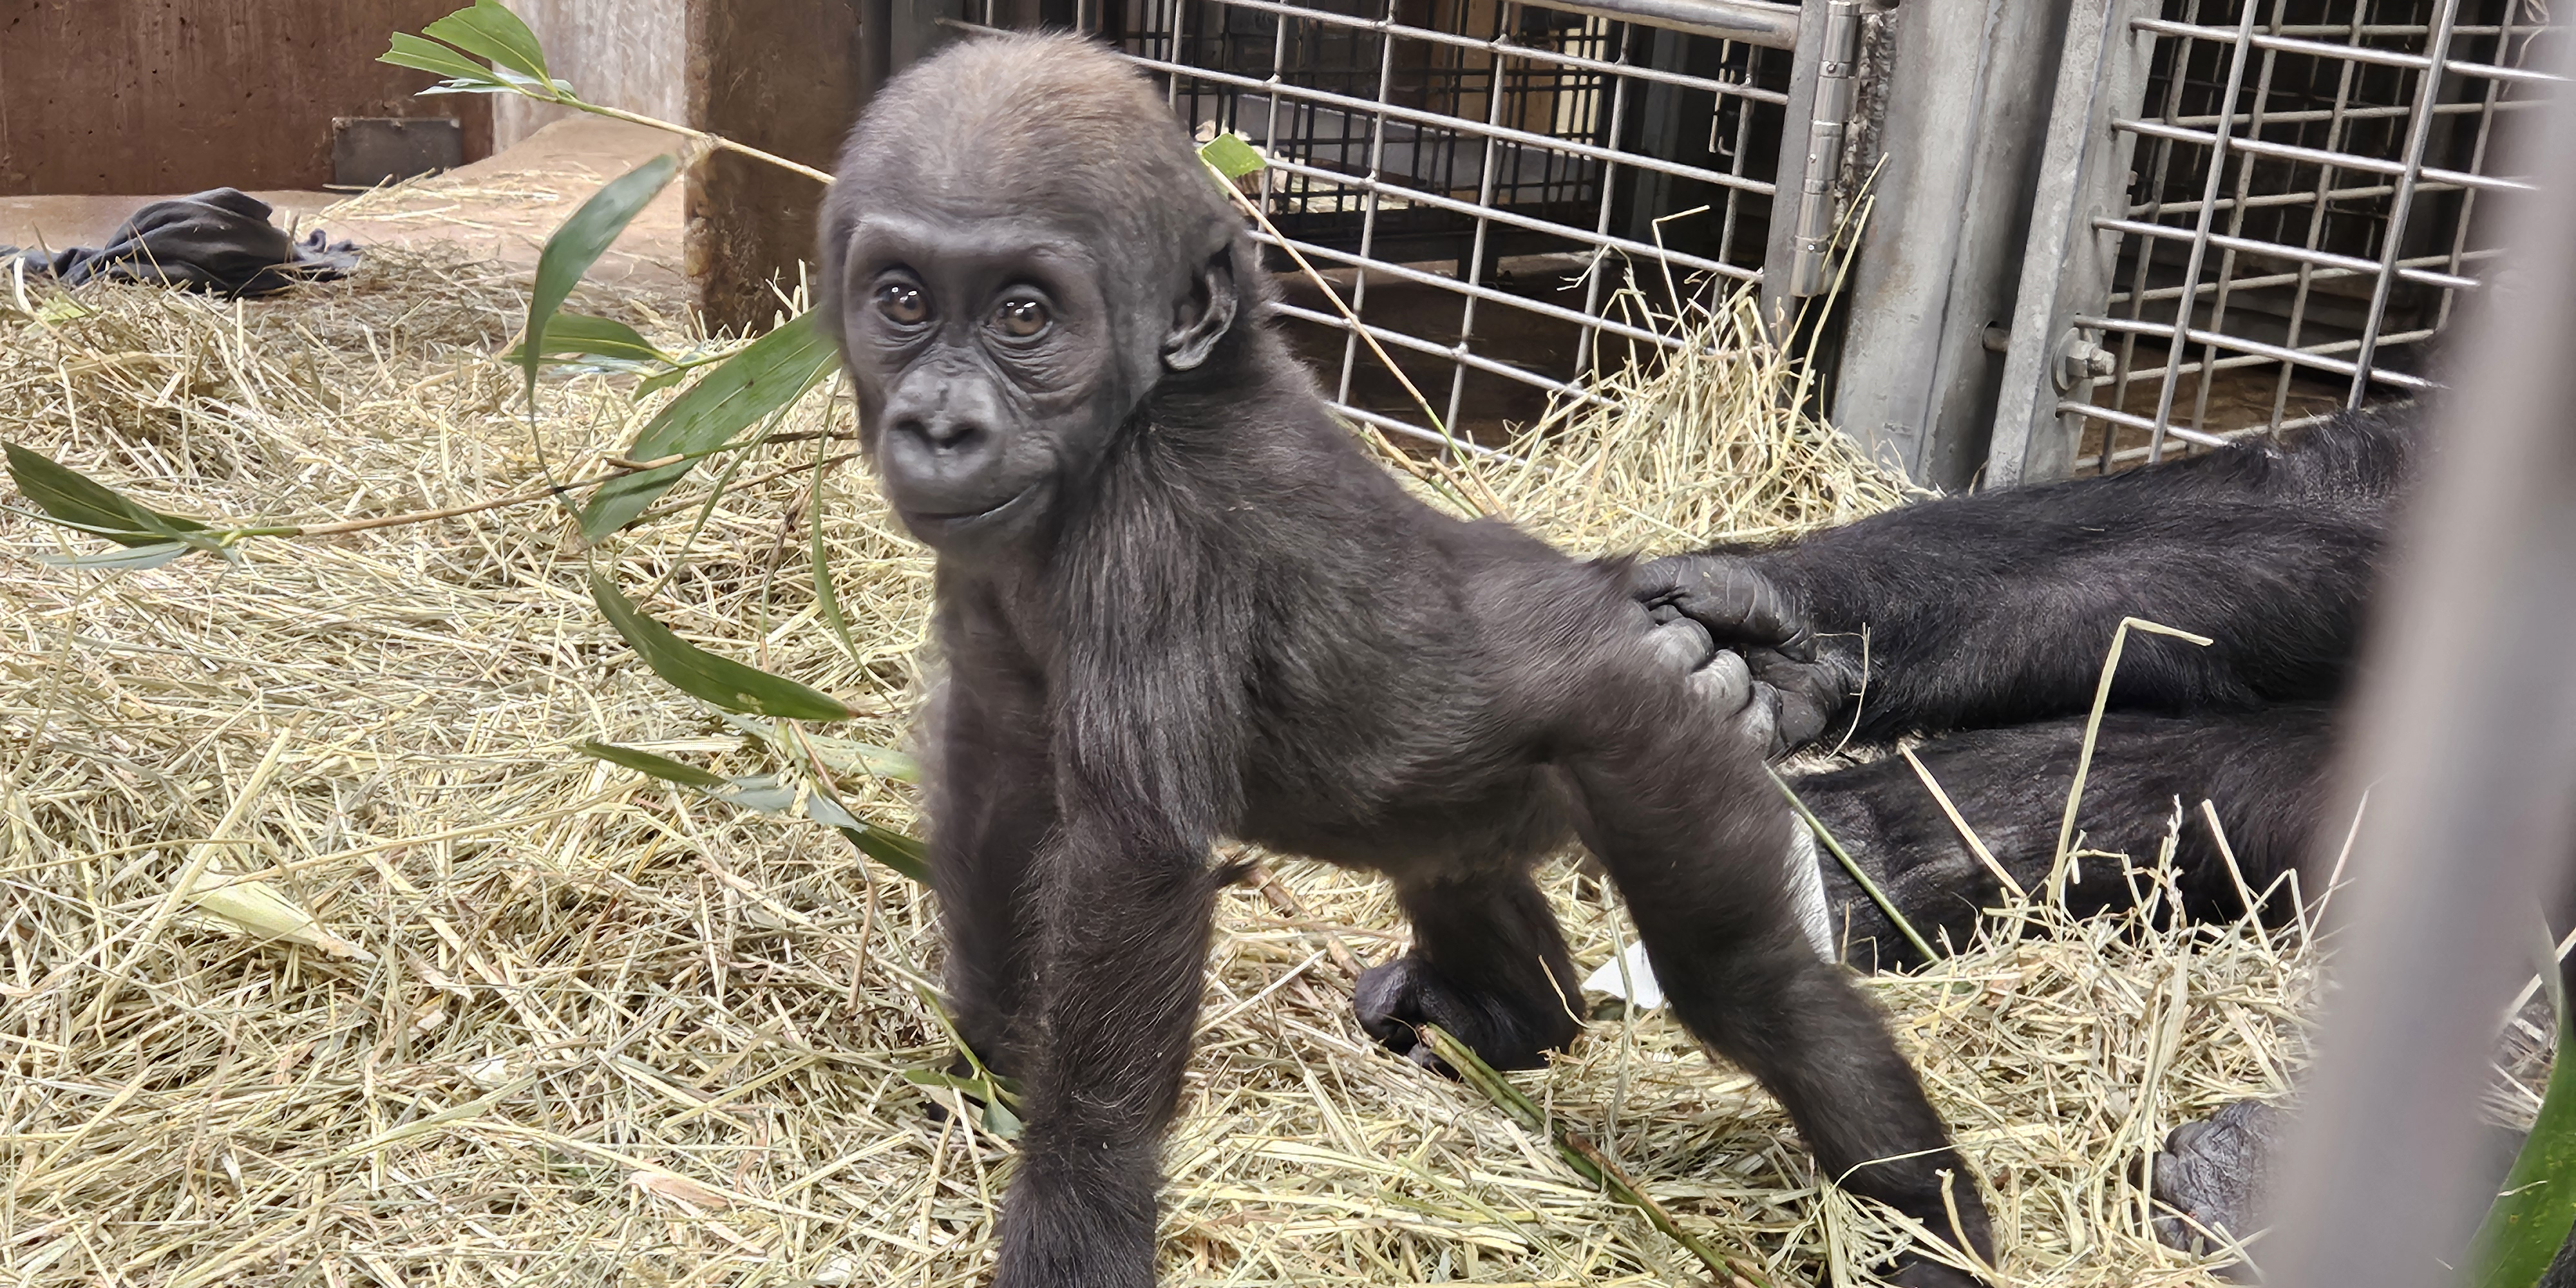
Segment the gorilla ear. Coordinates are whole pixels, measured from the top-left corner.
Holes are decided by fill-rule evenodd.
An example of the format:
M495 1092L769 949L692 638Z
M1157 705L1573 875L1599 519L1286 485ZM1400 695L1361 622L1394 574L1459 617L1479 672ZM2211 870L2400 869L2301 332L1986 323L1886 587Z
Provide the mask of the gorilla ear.
M1239 296L1234 276L1232 247L1226 247L1209 258L1192 277L1187 293L1175 309L1172 327L1163 342L1164 363L1173 370L1192 370L1203 363L1218 341L1231 329L1239 307Z

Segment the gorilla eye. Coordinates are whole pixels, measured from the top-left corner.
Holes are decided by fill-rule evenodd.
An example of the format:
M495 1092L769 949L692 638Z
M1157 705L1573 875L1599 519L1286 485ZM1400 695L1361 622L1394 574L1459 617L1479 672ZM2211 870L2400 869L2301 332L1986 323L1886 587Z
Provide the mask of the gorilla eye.
M1004 301L997 311L995 322L999 329L1011 337L1024 339L1034 337L1046 329L1052 318L1046 306L1038 300L1027 298L1015 298Z
M900 282L885 284L878 289L874 296L879 312L888 319L901 325L916 325L926 320L930 314L929 304L925 293L917 286Z

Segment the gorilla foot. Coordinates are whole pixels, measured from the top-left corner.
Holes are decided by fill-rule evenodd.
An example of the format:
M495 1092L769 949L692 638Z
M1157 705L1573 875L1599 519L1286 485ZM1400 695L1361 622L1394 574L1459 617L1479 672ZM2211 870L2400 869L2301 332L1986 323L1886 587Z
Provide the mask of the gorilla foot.
M2204 1253L2219 1245L2212 1235L2239 1242L2261 1228L2257 1209L2271 1184L2273 1163L2288 1127L2288 1114L2278 1105L2252 1100L2230 1103L2209 1118L2175 1127L2154 1159L2150 1196L2170 1213L2155 1218L2158 1241L2179 1250Z
M1551 992L1535 996L1517 996L1460 987L1442 978L1434 968L1413 953L1363 972L1354 991L1354 1008L1364 1030L1378 1042L1422 1067L1453 1078L1458 1076L1420 1036L1424 1025L1438 1025L1496 1069L1523 1069L1543 1066L1546 1052L1565 1048L1581 1028L1563 1000Z

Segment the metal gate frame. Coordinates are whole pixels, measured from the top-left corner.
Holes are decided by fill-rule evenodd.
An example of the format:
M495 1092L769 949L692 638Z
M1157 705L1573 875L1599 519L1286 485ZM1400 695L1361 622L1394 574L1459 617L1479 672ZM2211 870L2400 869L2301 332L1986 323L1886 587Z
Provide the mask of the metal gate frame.
M1439 29L1441 6L1422 0L1126 0L870 0L867 61L880 79L965 31L1041 27L1092 31L1117 41L1109 11L1151 4L1175 34L1128 48L1130 61L1175 83L1175 109L1203 124L1212 95L1260 102L1218 106L1225 121L1270 145L1272 164L1260 179L1262 200L1338 187L1368 210L1357 241L1302 236L1294 219L1271 212L1301 254L1342 281L1345 298L1360 307L1359 327L1322 307L1281 306L1292 326L1343 332L1338 379L1326 352L1315 352L1327 393L1350 418L1427 441L1447 441L1417 420L1354 395L1353 375L1377 376L1357 329L1409 366L1426 363L1433 378L1415 381L1445 421L1455 423L1470 378L1563 399L1600 402L1585 386L1599 343L1671 351L1683 338L1613 316L1600 271L1560 306L1510 296L1484 280L1486 261L1508 237L1550 236L1585 255L1625 257L1637 279L1699 275L1726 289L1756 283L1773 317L1793 313L1800 299L1828 287L1822 268L1842 193L1843 121L1854 95L1852 50L1865 0L1479 0L1506 15L1500 36ZM1780 114L1777 139L1765 124L1734 150L1772 171L1768 181L1663 160L1624 136L1589 142L1541 137L1485 117L1502 101L1498 92L1476 98L1487 106L1452 116L1389 100L1386 80L1328 89L1300 85L1295 63L1250 67L1203 65L1234 56L1179 37L1216 31L1190 5L1251 19L1428 48L1447 58L1510 60L1513 69L1581 68L1601 80L1605 119L1624 118L1630 135L1674 95L1733 96ZM1599 211L1540 220L1510 209L1473 183L1455 193L1421 180L1426 149L1409 144L1412 132L1431 129L1450 152L1486 151L1484 163L1467 167L1490 178L1501 147L1505 169L1547 156L1578 158L1597 178ZM1739 205L1767 211L1768 235L1747 233L1722 265L1611 218L1611 199L1668 214L1652 186L1675 181L1717 184L1730 230ZM1483 352L1491 313L1523 308L1556 328L1581 328L1570 368L1537 370ZM1583 14L1617 37L1578 58L1519 40L1509 14L1536 9ZM1739 86L1679 62L1691 40L1786 55L1787 81ZM1445 265L1420 243L1385 237L1380 201L1410 217L1440 209L1472 221L1473 245ZM1367 296L1387 283L1457 301L1456 325L1380 324ZM1325 161L1298 155L1296 128L1319 128L1352 138ZM1332 113L1346 123L1290 121L1289 108L1313 118Z
M2073 471L2089 426L2099 428L2098 470L2298 423L2283 410L2293 370L2343 381L2342 406L2435 388L2427 374L2391 363L2391 344L2427 341L2449 323L2455 296L2481 287L2473 270L2496 250L2468 245L2477 197L2531 191L2526 181L2485 173L2494 124L2535 101L2505 93L2564 86L2560 77L2508 62L2516 37L2528 43L2546 24L2515 25L2522 6L2504 3L2487 26L2462 21L2470 0L2436 0L2411 22L2370 24L2374 0L2353 0L2348 31L2285 29L2283 0L2248 0L2225 27L2171 18L2161 0L2083 0L2065 37L1986 467L1987 486L2060 477ZM2277 369L2281 392L2264 420L2214 433L2199 418L2219 371L2233 366ZM2301 331L2314 285L2333 280L2368 283L2355 333L2322 340ZM2278 111L2273 71L2297 58L2342 71L2328 109ZM2178 111L2189 42L2224 53L2219 110L2194 117ZM2285 339L2265 340L2228 317L2232 292L2251 296L2256 288L2293 291ZM2409 226L2424 198L2457 193L2444 247L2409 256ZM2429 162L2428 145L2443 117L2474 122L2467 162L2455 170ZM2370 254L2348 254L2319 244L2328 213L2376 223ZM2303 238L2245 227L2248 211L2267 202L2310 211ZM2431 296L2434 320L2402 335L2387 330L2395 291ZM2356 69L2414 79L2402 102L2373 102L2353 95ZM2313 191L2260 193L2256 165L2315 168ZM2354 146L2346 131L2362 120L2404 124L2392 157ZM2179 283L2149 287L2156 246L2182 247ZM2170 201L2163 187L2169 161L2182 149L2184 183L2198 175L2197 200ZM2146 101L2161 42L2177 42L2166 51L2169 97L2160 108ZM2322 146L2264 136L2284 126L2325 125ZM2151 414L2116 406L2128 388L2154 386ZM2191 424L2178 423L2177 392L2187 374L2197 397ZM2140 202L2141 144L2157 148ZM2370 44L2389 39L2422 41L2422 53ZM2122 432L2146 435L2144 446L2114 450ZM2150 305L2171 298L2171 320L2155 321ZM2464 54L2475 41L2488 41L2488 62ZM2125 249L2132 265L2126 291L2117 279ZM2107 385L2112 406L2091 397Z

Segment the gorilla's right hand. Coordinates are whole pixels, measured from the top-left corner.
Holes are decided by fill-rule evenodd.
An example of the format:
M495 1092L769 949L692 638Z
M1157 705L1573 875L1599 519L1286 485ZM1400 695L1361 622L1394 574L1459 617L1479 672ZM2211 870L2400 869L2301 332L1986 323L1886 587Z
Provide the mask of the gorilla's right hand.
M1645 565L1632 576L1635 598L1649 609L1657 649L1667 665L1689 675L1692 694L1710 719L1736 725L1743 736L1775 758L1818 739L1847 700L1848 688L1841 664L1829 657L1819 657L1809 627L1783 594L1745 560L1728 554L1670 556Z
M1753 560L1740 555L1708 552L1661 557L1639 566L1631 573L1631 593L1663 621L1672 613L1699 623L1719 647L1772 649L1797 660L1813 660L1812 634L1804 615L1778 585L1760 571Z

